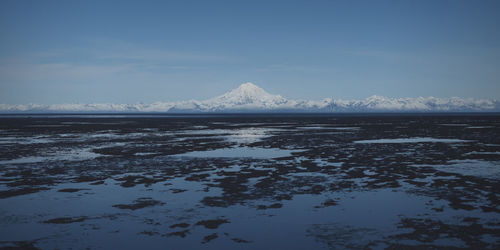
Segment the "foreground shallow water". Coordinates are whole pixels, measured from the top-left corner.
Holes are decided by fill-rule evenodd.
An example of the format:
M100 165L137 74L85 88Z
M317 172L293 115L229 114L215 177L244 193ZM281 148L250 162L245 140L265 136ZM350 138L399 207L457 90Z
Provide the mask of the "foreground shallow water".
M360 116L140 116L64 116L0 117L0 247L7 247L52 249L56 248L195 249L303 249L441 247L499 249L500 243L500 117L492 115Z

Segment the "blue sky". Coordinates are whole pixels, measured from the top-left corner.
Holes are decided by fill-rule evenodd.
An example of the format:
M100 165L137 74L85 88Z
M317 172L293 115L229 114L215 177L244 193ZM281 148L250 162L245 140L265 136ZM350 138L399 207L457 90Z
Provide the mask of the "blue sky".
M492 98L500 100L500 1L292 1L17 1L0 0L0 103L16 104L29 103L85 103L102 102L127 103L203 99L219 95L247 81L253 82L270 92L297 99L320 99L325 98L362 99L374 94L392 97L414 97L419 96Z

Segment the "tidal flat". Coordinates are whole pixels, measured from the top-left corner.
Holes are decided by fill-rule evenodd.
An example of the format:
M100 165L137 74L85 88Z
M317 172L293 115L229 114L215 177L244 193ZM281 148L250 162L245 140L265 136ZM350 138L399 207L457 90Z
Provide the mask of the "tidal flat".
M423 248L453 248L500 249L500 114L474 114L296 115L292 114L270 115L5 115L0 118L0 249L270 249L328 249L357 248L380 249Z

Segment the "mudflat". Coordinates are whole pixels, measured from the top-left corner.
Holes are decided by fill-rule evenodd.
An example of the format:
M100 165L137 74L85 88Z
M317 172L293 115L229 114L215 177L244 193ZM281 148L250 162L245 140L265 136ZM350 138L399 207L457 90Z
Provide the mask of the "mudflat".
M0 116L0 247L44 249L66 248L179 249L250 249L407 248L415 247L499 249L500 245L500 115L473 114L297 115L66 115Z

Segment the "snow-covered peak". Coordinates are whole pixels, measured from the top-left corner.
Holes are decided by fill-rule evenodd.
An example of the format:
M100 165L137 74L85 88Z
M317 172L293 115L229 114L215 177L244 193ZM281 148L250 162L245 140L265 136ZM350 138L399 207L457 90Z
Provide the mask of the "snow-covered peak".
M220 96L207 100L203 102L209 110L215 110L223 108L275 108L287 102L287 100L279 95L273 95L267 92L263 89L252 83L248 82L242 84L237 88L230 91Z
M250 82L248 82L241 84L239 87L233 90L234 91L238 90L239 91L250 91L250 92L254 91L258 91L265 92L263 89L254 84Z
M221 98L229 100L237 101L243 103L256 102L263 101L277 98L281 98L281 96L275 95L270 94L263 89L254 84L250 82L242 84L237 88L230 91L216 98Z

